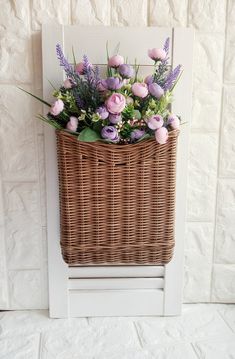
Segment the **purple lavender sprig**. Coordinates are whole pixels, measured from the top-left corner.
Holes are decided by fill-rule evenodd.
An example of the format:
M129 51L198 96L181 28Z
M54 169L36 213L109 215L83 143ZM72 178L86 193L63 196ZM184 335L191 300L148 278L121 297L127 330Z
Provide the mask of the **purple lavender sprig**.
M75 93L75 97L74 95L76 103L78 107L78 108L83 109L84 107L84 102L77 93L76 95Z
M75 80L75 74L73 68L73 67L68 61L65 57L64 55L61 47L60 44L57 44L56 46L56 50L57 58L58 58L60 62L60 66L62 66L63 67L65 72L67 76L73 80Z
M163 48L163 49L166 53L168 55L169 54L169 50L170 38L168 37L165 41Z
M84 70L83 68L84 76L85 78L90 85L94 88L96 88L97 87L99 82L100 82L99 71L98 66L94 66L96 67L93 69L91 64L89 61L87 56L85 54L83 57Z
M171 90L172 87L175 83L180 73L181 69L181 65L178 65L175 69L171 70L167 77L164 85L163 86L163 87L165 91L170 90Z
M166 53L166 58L160 62L159 63L158 67L155 72L154 75L154 82L155 82L162 87L163 87L165 82L166 76L169 70L169 67L168 62L169 58L168 56L169 52L170 38L168 37L165 41L164 46L163 44L163 49Z
M87 55L83 55L83 66L84 64L83 70L84 76L87 80L89 82L93 81L92 80L92 66L88 59Z

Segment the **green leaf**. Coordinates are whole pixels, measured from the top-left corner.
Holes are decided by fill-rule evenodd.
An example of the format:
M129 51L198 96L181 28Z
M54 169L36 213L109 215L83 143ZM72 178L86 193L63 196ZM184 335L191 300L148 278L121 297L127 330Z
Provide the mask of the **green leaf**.
M137 142L143 142L141 141L145 140L155 137L150 135L150 134L147 133L141 137Z
M76 59L74 49L72 46L72 53L73 57L74 69L75 71L76 65Z
M51 104L50 104L42 99L31 93L19 87L17 88L19 89L33 97L44 104L50 107L51 107Z
M39 119L45 122L53 127L57 129L62 129L62 126L56 122L56 121L52 119L48 119L47 117L43 117L45 116L38 114L40 115L35 116Z
M79 135L78 138L79 141L90 142L94 142L101 139L100 135L95 131L88 127L87 127L83 129Z
M55 87L49 79L47 79L47 80L54 90L57 91L56 87Z
M93 129L96 133L100 133L102 129L102 122L100 121L93 124Z

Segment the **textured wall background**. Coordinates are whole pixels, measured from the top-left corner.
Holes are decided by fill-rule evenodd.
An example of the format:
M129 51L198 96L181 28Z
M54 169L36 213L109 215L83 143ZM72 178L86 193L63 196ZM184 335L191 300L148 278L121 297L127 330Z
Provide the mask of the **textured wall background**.
M41 47L40 29L42 23L126 26L190 26L196 29L194 68L193 114L191 131L188 194L187 231L185 250L185 277L184 300L188 302L235 302L235 104L235 0L229 0L58 0L0 0L0 154L1 158L0 219L0 309L47 308L47 266L43 132L42 125L34 119L36 113L40 110L40 106L16 88L17 84L41 96Z

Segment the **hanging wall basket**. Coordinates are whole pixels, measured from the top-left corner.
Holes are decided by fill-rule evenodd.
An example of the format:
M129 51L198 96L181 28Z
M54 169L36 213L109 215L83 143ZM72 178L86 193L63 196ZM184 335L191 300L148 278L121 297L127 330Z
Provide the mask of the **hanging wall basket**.
M59 177L60 203L61 247L64 261L70 265L94 265L147 264L158 265L168 263L172 258L174 246L175 179L176 169L176 151L178 131L170 131L168 142L160 146L155 140L147 140L136 144L126 145L113 145L96 142L91 143L78 141L74 136L64 131L57 131L57 146Z

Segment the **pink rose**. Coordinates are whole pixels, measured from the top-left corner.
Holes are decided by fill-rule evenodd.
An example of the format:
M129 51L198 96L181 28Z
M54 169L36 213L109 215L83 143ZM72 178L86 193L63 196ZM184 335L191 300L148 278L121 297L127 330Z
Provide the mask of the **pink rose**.
M105 103L108 111L112 114L118 114L122 112L125 107L126 103L125 97L121 94L119 93L113 93L106 101Z
M172 114L170 115L169 116L167 121L167 125L170 125L172 129L178 129L180 125L180 121L178 117L176 115Z
M67 78L64 82L63 84L64 88L69 89L73 86L72 85L71 82L69 78Z
M78 118L77 118L73 116L71 116L69 121L66 126L66 130L67 129L71 131L76 132L78 124Z
M165 144L167 142L168 136L168 130L164 127L162 127L160 128L155 131L155 137L156 141L160 144Z
M59 99L55 101L51 107L50 111L49 111L53 116L57 116L58 115L62 112L64 108L64 104L62 100L60 99Z
M155 48L151 49L148 50L148 55L151 59L156 61L157 60L164 60L166 57L166 51L160 48L159 49Z
M145 98L148 94L148 88L147 84L143 83L134 83L132 86L132 91L134 95L141 98Z
M113 55L115 56L110 57L108 61L108 66L111 67L117 68L118 67L123 64L124 64L124 58L122 56L118 55Z
M76 65L75 70L79 75L83 75L84 74L83 70L84 72L84 64L85 63L81 62L77 64Z
M164 123L162 116L158 115L154 115L150 117L147 123L148 127L153 130L156 130L162 127Z

